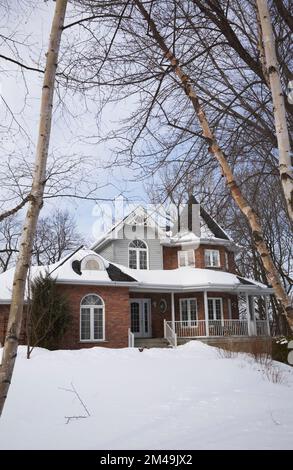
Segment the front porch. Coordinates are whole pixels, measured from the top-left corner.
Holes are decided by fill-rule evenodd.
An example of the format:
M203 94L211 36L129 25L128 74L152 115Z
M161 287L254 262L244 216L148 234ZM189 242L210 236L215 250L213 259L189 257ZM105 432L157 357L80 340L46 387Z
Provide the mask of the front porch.
M129 333L129 346L140 346L146 342L153 343L151 339L162 339L162 345L166 343L173 347L193 339L204 340L238 338L270 338L270 328L268 308L268 296L271 292L262 293L255 289L235 292L235 289L227 291L206 290L200 292L195 290L187 292L137 292L132 294L130 299L131 321L131 327ZM259 312L256 307L261 296L263 311ZM165 305L165 312L160 308ZM241 299L241 310L239 305Z

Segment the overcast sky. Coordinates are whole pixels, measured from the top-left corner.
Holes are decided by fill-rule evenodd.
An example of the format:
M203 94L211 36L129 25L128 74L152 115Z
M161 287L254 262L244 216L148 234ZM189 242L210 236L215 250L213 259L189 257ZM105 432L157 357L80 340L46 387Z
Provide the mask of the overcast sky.
M80 136L90 137L97 134L94 106L86 113L79 115L81 108L82 98L78 96L67 96L66 105L79 117L73 117L60 106L56 106L59 100L55 98L55 102L50 151L62 155L69 155L76 154L94 157L96 162L109 159L112 150L104 144L91 145L80 140ZM3 34L8 35L13 31L17 32L14 37L20 43L25 42L31 46L25 49L19 45L19 51L23 62L28 65L35 66L34 62L40 58L43 62L48 39L55 3L51 0L46 2L34 0L26 2L12 0L9 15L2 19L1 27ZM13 112L17 120L29 137L31 150L33 155L37 137L42 79L42 74L29 71L24 72L14 65L0 59L1 63L1 89L2 97ZM109 180L109 186L100 190L100 197L115 198L121 190L131 199L138 202L147 202L147 197L142 182L135 182L134 176L129 169L115 171L111 174L103 170L96 171L96 178L102 185ZM46 202L42 214L52 209L52 205L60 207L68 207L75 215L80 231L92 239L92 226L97 227L97 211L93 211L94 203L78 200L73 201L55 199ZM124 102L121 107L107 108L103 116L102 125L104 133L113 128L113 116L118 117L122 115L125 107ZM17 138L15 142L8 141L4 143L4 150L1 158L6 158L9 153L24 151L25 139ZM12 56L12 52L3 43L0 48L3 54ZM8 113L4 114L5 107L2 100L1 105L1 122L7 118Z

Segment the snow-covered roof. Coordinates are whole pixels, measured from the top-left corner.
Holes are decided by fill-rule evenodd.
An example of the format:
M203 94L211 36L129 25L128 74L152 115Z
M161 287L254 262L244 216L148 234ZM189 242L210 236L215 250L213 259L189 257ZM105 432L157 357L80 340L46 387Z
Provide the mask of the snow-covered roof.
M56 264L48 266L33 266L30 271L30 280L33 281L36 276L47 272L60 283L67 284L75 284L128 286L133 290L143 289L148 290L175 290L173 291L211 289L215 290L258 291L265 291L269 293L270 289L265 285L250 279L242 278L234 274L210 269L202 269L190 267L183 267L172 270L134 270L114 263L110 263L101 256L91 250L83 249L79 250L61 260ZM14 271L14 267L0 275L0 303L9 303L11 299ZM99 265L99 269L84 269L86 260L96 260Z

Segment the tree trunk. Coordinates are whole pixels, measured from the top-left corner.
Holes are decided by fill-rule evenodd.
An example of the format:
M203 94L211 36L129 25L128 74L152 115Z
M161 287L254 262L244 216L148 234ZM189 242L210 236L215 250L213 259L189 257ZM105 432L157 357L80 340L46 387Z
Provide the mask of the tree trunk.
M154 39L170 63L194 109L199 121L203 135L209 145L209 150L217 160L220 166L227 185L235 202L247 219L252 232L255 245L260 256L267 274L268 280L274 289L276 297L282 306L282 311L287 320L293 330L293 310L286 292L280 280L279 275L275 267L265 242L261 226L257 215L243 195L234 178L232 171L224 153L220 147L209 125L203 106L201 105L195 90L188 75L184 73L179 63L179 61L168 47L159 32L154 22L140 1L141 0L133 0L148 25L148 29L152 34Z
M29 203L23 228L18 259L16 265L13 283L12 298L7 330L3 352L2 363L0 367L0 416L1 416L10 385L17 353L18 344L22 323L25 290L27 275L31 260L33 240L40 210L43 203L43 196L46 179L46 168L51 127L52 111L55 79L62 32L67 3L67 0L57 0L52 24L48 50L46 56L46 67L43 81L39 129L35 161L35 166Z
M256 0L258 10L265 56L265 65L269 79L269 83L272 95L275 125L279 154L279 171L288 211L291 221L293 221L293 178L291 158L291 153L288 128L286 118L285 104L279 70L279 66L276 55L274 35L267 0Z

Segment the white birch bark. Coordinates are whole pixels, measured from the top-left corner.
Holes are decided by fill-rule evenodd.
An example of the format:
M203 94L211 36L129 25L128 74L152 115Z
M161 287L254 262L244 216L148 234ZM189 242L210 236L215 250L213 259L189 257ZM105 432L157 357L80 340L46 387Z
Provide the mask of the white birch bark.
M169 60L174 72L180 81L184 91L191 103L197 116L202 132L203 137L205 137L208 144L210 153L212 153L218 162L227 185L235 202L247 219L252 232L254 242L257 250L262 260L268 279L274 290L276 297L282 308L283 315L286 317L292 330L293 328L293 311L290 300L283 286L266 244L260 222L256 213L250 205L241 191L237 183L225 154L221 148L210 126L204 109L198 98L195 88L192 84L189 76L185 73L180 65L179 61L168 46L158 30L154 22L140 0L133 0L148 25L148 28L164 55Z
M12 298L7 330L0 369L0 416L1 416L11 381L15 362L22 323L24 301L26 281L32 253L32 245L38 219L39 213L43 203L43 196L46 179L46 169L51 127L53 100L55 80L62 31L63 29L67 0L57 0L52 23L48 49L46 56L46 64L43 82L42 92L38 139L36 152L34 173L27 212L22 232L18 258L15 270L13 285Z
M288 128L286 118L285 104L280 76L278 60L276 55L275 42L269 9L267 0L256 0L262 34L262 39L265 55L265 64L272 96L274 117L279 156L279 169L281 181L285 197L288 213L293 222L293 179L290 144Z

